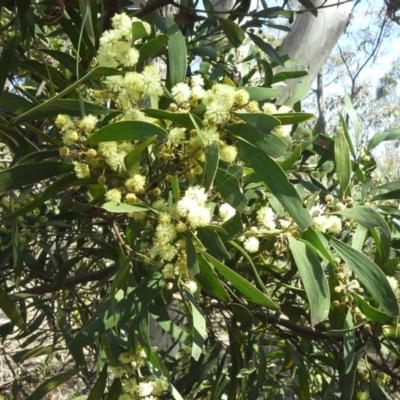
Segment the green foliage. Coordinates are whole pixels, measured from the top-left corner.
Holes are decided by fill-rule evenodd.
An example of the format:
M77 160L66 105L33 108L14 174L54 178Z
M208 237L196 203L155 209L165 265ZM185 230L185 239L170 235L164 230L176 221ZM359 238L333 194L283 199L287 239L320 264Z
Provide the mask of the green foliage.
M0 326L1 341L15 347L2 355L11 369L36 359L38 366L33 372L15 373L10 393L36 400L67 384L76 389L71 398L104 399L238 399L283 398L293 394L302 399L366 396L390 399L400 381L396 369L400 358L398 327L400 227L398 206L400 183L377 179L373 157L359 152L359 123L348 98L345 104L354 129L350 131L343 117L335 138L321 134L311 113L301 112L300 101L310 88L301 81L285 106L277 104L278 93L271 83L304 76L304 72L274 74L271 65L284 63L274 47L256 35L240 17L251 5L241 1L227 19L216 14L210 1L204 3L210 17L198 24L187 13L185 26L151 12L142 20L118 13L109 22L102 1L72 1L54 25L43 24L44 7L17 1L15 7L2 8L2 23L11 22L12 31L1 31L1 71L0 124L1 155L0 308L9 321ZM253 64L247 75L234 79L230 69L235 49L248 41L252 46L246 61ZM398 137L397 129L372 137L367 148ZM166 59L167 75L163 78L151 63L155 56ZM264 10L263 18L293 15L281 8ZM217 42L220 46L216 58L209 57ZM203 53L194 71L194 55ZM385 362L375 362L375 353L385 358ZM22 37L14 34L21 25Z

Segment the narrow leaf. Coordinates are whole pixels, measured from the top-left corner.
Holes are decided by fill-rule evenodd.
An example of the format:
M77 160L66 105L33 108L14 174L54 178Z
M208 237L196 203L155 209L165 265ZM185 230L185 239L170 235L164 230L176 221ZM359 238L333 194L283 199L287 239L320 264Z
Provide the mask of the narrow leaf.
M139 173L140 163L142 154L145 149L156 140L156 136L153 136L134 148L124 159L124 163L128 172L131 177L134 175Z
M303 202L295 188L289 181L286 174L276 162L257 148L241 140L237 144L240 153L242 157L249 165L253 167L258 176L262 179L297 224L303 230L312 224L312 220L307 209L303 208Z
M279 310L279 306L276 304L244 278L207 253L205 252L201 252L204 256L225 278L229 282L237 289L248 299L253 302L261 304L270 309Z
M186 44L185 39L176 23L172 19L167 17L165 20L167 29L167 33L169 38L168 43L168 56L169 74L171 87L185 80L187 67L187 55Z
M245 34L243 30L234 22L231 20L223 18L218 18L218 20L220 24L222 29L226 35L226 36L233 46L237 48L241 45L245 38Z
M204 150L205 156L204 175L204 179L203 186L206 191L210 189L214 181L215 176L217 171L219 160L219 146L216 140Z
M43 163L17 165L13 167L0 172L0 192L15 189L20 189L26 185L36 183L42 180L47 179L60 174L70 172L74 169L74 165L70 164L54 162L41 162Z
M356 345L355 336L355 332L352 317L352 313L349 308L344 322L343 329L347 331L344 334L344 339L343 348L344 352L345 372L347 374L350 372L353 366L355 353L355 343Z
M164 138L168 135L166 131L158 126L151 123L140 121L122 121L120 122L112 123L100 129L88 138L87 143L94 144L110 141L136 141L134 140L144 141L155 136L160 138Z
M387 314L391 316L399 316L399 308L396 297L386 277L379 267L376 264L363 254L355 250L351 247L334 238L330 238L330 243L337 253L341 257L354 273L356 276L371 294Z
M80 369L74 369L69 371L68 371L53 377L49 379L44 382L29 396L28 396L26 400L42 400L46 394L50 392L63 383L66 382L79 373Z
M336 133L334 149L335 147L335 155L336 171L338 175L340 188L343 197L349 185L351 176L351 164L350 153L347 141L344 133L340 128Z
M23 331L28 332L28 329L22 317L20 311L16 307L13 301L5 290L0 286L0 308L4 313L11 321L11 323L15 325Z
M284 62L272 45L271 45L258 36L248 31L247 33L254 43L257 46L268 56L279 65L284 66Z
M288 235L289 245L298 270L309 301L311 325L314 326L326 319L328 315L330 306L330 295L328 283L324 271L320 262L314 254L303 242Z

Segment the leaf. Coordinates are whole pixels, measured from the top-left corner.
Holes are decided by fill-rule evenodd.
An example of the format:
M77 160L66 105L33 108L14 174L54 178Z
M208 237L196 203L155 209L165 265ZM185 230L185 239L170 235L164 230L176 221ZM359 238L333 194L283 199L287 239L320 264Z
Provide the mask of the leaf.
M297 160L299 160L301 156L302 146L303 145L299 144L293 149L293 151L289 157L283 161L279 162L280 167L284 170L290 169L294 164Z
M244 139L248 142L252 144L271 157L277 158L285 154L288 148L288 144L279 137L273 133L265 134L254 127L248 124L234 124L232 125L228 125L226 128L230 133Z
M136 141L134 140L144 141L155 136L159 138L163 138L167 137L167 132L163 129L156 125L151 123L140 121L123 121L110 124L100 129L88 138L86 142L90 144L96 144L101 142L114 141Z
M142 22L143 21L134 21L132 24L132 42L136 42L135 41L143 38L148 36L148 34Z
M345 371L346 374L350 373L353 366L355 353L355 347L356 343L355 336L355 332L352 317L352 313L349 308L347 312L343 327L345 331L343 339L344 339L343 346L344 355Z
M0 308L9 319L10 319L11 323L15 325L22 330L26 332L29 331L23 318L22 317L20 312L15 305L13 301L6 291L0 286Z
M208 293L215 298L225 303L230 303L230 297L227 291L224 287L214 270L210 266L210 264L206 261L202 255L199 255L198 260L200 271L196 276L196 279L202 288Z
M387 323L390 319L388 315L369 305L363 298L358 295L354 293L352 293L352 297L353 297L357 306L364 315L369 319L382 325Z
M101 372L98 376L98 378L91 391L87 399L88 400L97 400L102 398L102 397L105 392L108 374L107 376L107 372L108 366L106 362Z
M193 129L197 129L197 127L202 128L203 124L201 119L195 115L188 113L176 113L155 109L147 109L143 111L147 116L158 119L164 120L171 121L189 130ZM194 124L193 120L196 122L197 126Z
M347 94L345 94L344 99L344 105L348 115L352 123L354 131L355 143L356 147L358 147L360 141L360 137L361 127L360 122L358 121L356 112L352 104L351 100Z
M311 87L311 84L306 80L298 82L293 91L293 92L288 100L286 100L285 104L289 106L292 106L303 99L310 91Z
M248 31L247 32L248 36L249 36L256 46L258 46L270 59L274 61L279 65L284 66L284 61L280 56L273 46L268 43L258 36Z
M204 151L205 155L204 172L204 179L203 186L207 192L211 188L217 171L219 160L219 146L217 141L213 141L210 146L206 147Z
M373 374L371 368L369 371L370 390L369 395L371 400L389 400L393 399L377 382Z
M363 226L368 229L376 227L379 227L386 238L390 241L391 235L388 225L385 220L381 215L381 214L372 208L367 206L358 206L353 208L347 209L340 211L334 213L339 214L353 219L357 222Z
M0 108L14 115L18 115L23 113L29 110L34 107L34 103L21 96L14 93L2 91L0 98Z
M185 289L186 295L189 301L191 307L193 323L193 339L191 356L197 361L198 361L202 353L204 343L207 336L206 323L205 318L195 299L194 298L192 293Z
M280 72L274 75L273 78L273 83L275 83L288 80L289 79L294 79L303 77L308 75L308 72L306 71L286 71L284 72Z
M134 175L139 173L141 157L144 150L151 144L155 141L156 137L157 136L153 136L134 148L130 153L125 156L124 161L125 166L130 177Z
M258 130L258 131L269 134L273 129L281 124L280 121L272 116L262 113L236 113L237 117Z
M335 149L335 157L336 171L338 175L339 183L340 187L341 195L344 196L349 185L351 176L351 164L350 153L347 141L344 132L340 129L338 129L336 134L334 147Z
M250 101L257 101L271 99L277 98L279 95L279 91L276 89L265 87L258 87L244 86L246 87L241 88L245 90L249 93L250 97Z
M170 83L171 87L185 80L187 69L187 52L185 39L176 23L172 19L167 17L165 20L168 38L168 61L169 71L168 75L170 79Z
M16 47L20 41L20 37L17 35L13 35L6 45L3 42L0 60L1 69L0 70L0 96L6 86L6 82L8 78L13 61Z
M315 119L315 115L314 114L306 113L300 113L292 112L290 113L275 113L273 117L279 120L281 125L293 125L297 124L314 119Z
M24 185L33 184L45 179L64 173L71 172L75 167L71 164L52 162L41 162L43 163L17 165L8 169L4 170L0 172L0 192L15 189L21 189Z
M321 264L313 252L301 241L296 239L288 234L289 245L307 295L310 308L310 314L311 324L313 327L319 323L325 320L328 316L330 305L330 295L328 283Z
M116 213L121 213L140 212L144 212L148 211L148 209L144 207L122 203L110 202L106 202L108 203L104 203L101 207L107 211L109 212Z
M271 300L264 294L244 278L223 264L206 252L201 252L204 256L225 278L229 282L237 289L249 300L253 302L258 303L270 309L275 310L279 310L279 306Z
M77 64L76 58L65 52L55 50L47 49L40 49L40 51L51 56L54 60L58 61L61 65L67 69L73 74L75 75L77 72L77 66L78 68L78 77L85 75L85 71L82 67L79 62Z
M223 18L217 18L220 25L226 36L233 46L237 48L241 45L245 38L245 34L243 30L235 23L231 20Z
M275 161L257 148L245 142L240 140L237 144L240 153L242 157L249 165L253 167L257 175L263 180L270 190L281 203L286 210L302 230L313 224L312 219L307 209L303 208L303 202L295 188L289 181L285 173Z
M386 277L379 267L376 264L363 254L355 250L351 247L334 238L330 238L329 241L332 246L338 254L350 268L361 282L371 294L382 308L387 315L394 316L399 316L399 307L394 293Z
M386 131L375 134L369 141L368 144L368 149L371 150L377 147L382 141L396 140L400 138L400 128L396 128Z
M220 237L216 231L210 227L206 227L204 228L197 228L197 235L203 245L210 253L216 257L220 257L224 259L231 258L225 247Z
M197 257L197 253L194 245L192 241L191 234L188 232L186 232L186 243L187 263L188 275L189 279L193 279L199 272L200 271Z
M83 326L69 344L72 348L77 347L84 347L90 344L104 332L116 326L119 322L130 318L138 312L143 307L147 306L150 302L160 291L164 286L165 283L160 274L156 273L149 279L145 279L127 295L121 289L116 293L115 298L110 298L106 300Z
M42 355L47 355L53 353L53 349L50 345L49 347L41 347L24 350L16 352L12 357L13 361L17 363L21 363L28 359L38 357Z
M41 115L42 111L53 105L71 91L77 87L80 87L85 81L89 79L93 79L100 76L105 76L120 75L124 72L114 69L105 67L97 67L92 70L86 75L82 78L70 85L65 89L61 92L51 98L47 101L21 114L12 120L11 119L11 124L15 125L20 121L24 120L24 121L35 118Z
M26 398L26 400L42 400L45 396L48 393L63 383L66 382L79 373L81 371L78 369L75 369L68 371L53 377L47 380L40 385L31 395Z
M318 14L318 8L317 10L314 4L313 4L311 0L299 0L300 4L307 10L308 10L316 17Z
M149 59L155 56L165 45L168 41L168 35L160 35L153 39L149 40L141 46L139 51L140 53L139 60L137 66L139 73L143 69L144 65L146 65Z
M239 212L243 213L248 202L247 198L241 191L241 186L238 178L237 178L227 171L226 171L218 167L214 181L215 186L218 190L225 201Z

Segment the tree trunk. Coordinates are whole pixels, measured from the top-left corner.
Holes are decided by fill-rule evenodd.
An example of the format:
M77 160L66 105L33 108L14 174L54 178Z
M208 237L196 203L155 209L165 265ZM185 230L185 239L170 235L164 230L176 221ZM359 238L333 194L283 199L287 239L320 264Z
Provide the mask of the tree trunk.
M316 17L309 12L298 15L290 33L285 37L279 51L280 56L287 55L291 58L302 62L301 66L290 68L290 70L304 70L308 71L308 75L300 80L307 81L311 84L314 80L331 53L338 40L344 31L348 23L351 14L352 2L341 3L336 0L313 0L316 7L324 5L324 8L318 10L318 14ZM300 79L299 79L287 81L287 88L283 87L282 96L278 101L282 104L290 95ZM274 72L284 71L289 69L282 67L277 67Z

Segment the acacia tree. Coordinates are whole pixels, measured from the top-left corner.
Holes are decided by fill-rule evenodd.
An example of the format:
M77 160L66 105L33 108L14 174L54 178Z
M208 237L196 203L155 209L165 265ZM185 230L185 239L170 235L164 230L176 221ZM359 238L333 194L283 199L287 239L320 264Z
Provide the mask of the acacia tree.
M398 388L398 242L398 183L379 185L371 176L373 164L357 151L360 131L349 132L344 118L334 139L304 130L300 124L313 119L312 114L302 112L296 93L283 106L275 101L280 93L271 85L298 76L298 72L274 73L272 67L285 62L276 50L250 30L269 17L293 15L289 9L268 9L253 21L240 20L249 8L223 19L207 3L209 19L197 19L190 6L180 7L179 24L154 12L157 8L152 2L135 14L112 7L113 2L72 2L49 8L20 2L2 9L0 125L3 155L0 182L1 202L0 307L10 320L0 326L2 357L13 375L0 389L11 398L42 399L51 389L63 384L72 397L87 395L89 399L152 399L156 398L251 399L296 395L301 399L390 397ZM259 49L251 54L257 66L242 77L235 76L231 63L232 53L248 36ZM170 348L156 348L150 327L155 323L170 340ZM165 59L167 67L166 80L150 63L155 56ZM24 367L38 356L46 359L31 370ZM191 71L189 62L200 55L199 70ZM370 140L370 147L389 138L381 135ZM260 86L248 85L257 72L260 77Z

